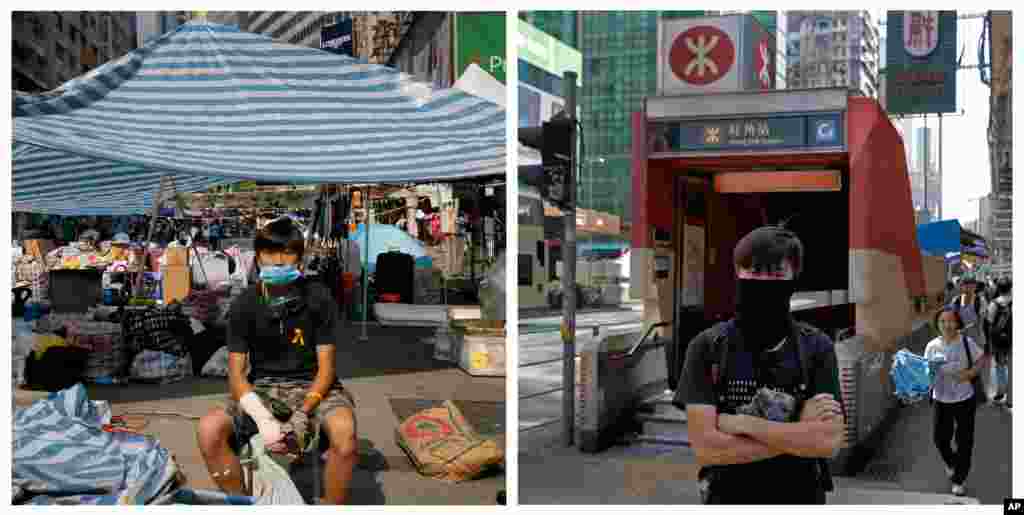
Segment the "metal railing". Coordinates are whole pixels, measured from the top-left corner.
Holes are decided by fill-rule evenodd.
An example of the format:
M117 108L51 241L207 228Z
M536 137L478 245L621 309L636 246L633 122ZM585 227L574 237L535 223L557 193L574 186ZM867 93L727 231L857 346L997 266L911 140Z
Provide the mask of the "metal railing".
M633 356L636 351L642 346L655 329L668 326L673 324L673 321L662 321L651 325L643 335L626 354L626 356ZM657 335L655 335L655 342L657 342Z
M518 368L525 368L545 365L555 363L565 362L569 356L565 356L563 351L563 355L557 358L528 363L529 364L520 364ZM531 394L518 396L520 401L543 396L564 390L561 384L558 387L540 392L536 392ZM588 325L584 326L578 326L577 331L582 330L592 329L594 338L598 337L601 325ZM556 422L563 417L559 417L552 422ZM577 355L580 353L577 349ZM547 425L548 423L542 424Z
M649 326L641 336L621 357L631 357L649 340L656 329L672 325L674 321L662 321ZM580 353L578 348L575 356L569 356L563 355L557 358L542 360L519 365L519 369L540 366L556 363L563 363L570 358L575 359ZM564 413L560 416L525 428L519 428L519 432L525 432L546 427L560 422L567 417L575 417L575 413ZM519 396L518 401L529 400L564 391L564 385L560 382L557 387ZM602 327L621 325L614 323L578 326L576 331L592 329L592 337L596 339L600 336ZM657 335L653 341L657 342Z

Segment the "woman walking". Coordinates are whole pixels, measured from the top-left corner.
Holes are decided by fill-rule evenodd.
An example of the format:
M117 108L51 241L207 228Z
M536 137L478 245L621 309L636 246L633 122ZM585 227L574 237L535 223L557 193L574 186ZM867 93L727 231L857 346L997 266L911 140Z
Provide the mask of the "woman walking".
M972 381L979 377L990 359L972 338L962 334L964 324L958 309L949 305L937 313L934 321L941 335L928 343L924 356L930 361L943 356L945 361L939 368L934 381L932 396L934 402L933 427L934 442L944 461L947 474L952 483L952 492L959 496L965 495L965 483L970 468L973 448L976 410L979 402L984 400L985 391L976 391ZM955 438L955 452L950 442Z

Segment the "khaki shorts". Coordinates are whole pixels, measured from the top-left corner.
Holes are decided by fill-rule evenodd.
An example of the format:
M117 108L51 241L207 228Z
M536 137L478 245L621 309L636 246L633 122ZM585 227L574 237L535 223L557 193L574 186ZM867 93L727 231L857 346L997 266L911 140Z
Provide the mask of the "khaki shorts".
M268 409L283 423L288 421L293 411L301 409L313 381L304 380L268 378L256 380L253 384L255 391L263 400ZM348 408L355 414L355 401L351 394L339 383L335 383L324 397L310 418L309 434L316 434L320 432L323 423L331 411L340 408ZM229 396L224 406L225 411L232 420L233 432L230 442L231 448L237 453L258 431L254 422L241 408L238 402ZM321 438L321 444L325 444L326 438Z

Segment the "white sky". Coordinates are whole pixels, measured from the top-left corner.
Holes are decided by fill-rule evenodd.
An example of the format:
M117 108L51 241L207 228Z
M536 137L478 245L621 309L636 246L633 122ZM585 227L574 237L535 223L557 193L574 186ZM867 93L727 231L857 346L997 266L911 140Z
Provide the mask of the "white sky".
M981 82L979 69L958 70L957 79L957 108L963 110L963 114L953 113L943 116L942 153L942 219L959 219L962 225L978 218L979 203L976 199L991 192L991 185L987 138L990 89ZM978 64L978 45L983 28L983 19L959 20L957 25L958 55L963 54L961 65L968 66ZM937 132L938 120L936 115L929 115L926 126ZM925 126L925 120L918 118L912 120L912 130ZM884 23L886 14L885 9L877 9L872 12ZM966 9L957 13L977 13L978 9Z
M991 190L990 170L987 139L990 89L980 81L980 72L976 69L959 70L957 77L957 105L964 110L964 116L944 116L942 140L942 181L942 219L959 219L961 224L978 218L979 202L970 200L988 194ZM977 64L978 43L983 27L983 19L971 19L958 22L958 46L962 51L966 43L966 51L963 56L963 65ZM937 127L937 120L931 116L928 122L929 127ZM915 119L915 127L923 125L923 121Z

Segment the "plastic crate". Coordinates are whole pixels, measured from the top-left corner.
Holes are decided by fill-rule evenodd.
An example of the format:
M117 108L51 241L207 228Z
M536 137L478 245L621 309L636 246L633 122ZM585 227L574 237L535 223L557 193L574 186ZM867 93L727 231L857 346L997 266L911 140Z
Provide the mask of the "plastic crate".
M458 357L458 362L461 369L473 376L502 377L506 376L506 342L505 321L477 320L458 320L451 323L454 335L453 342L455 346L453 354Z

